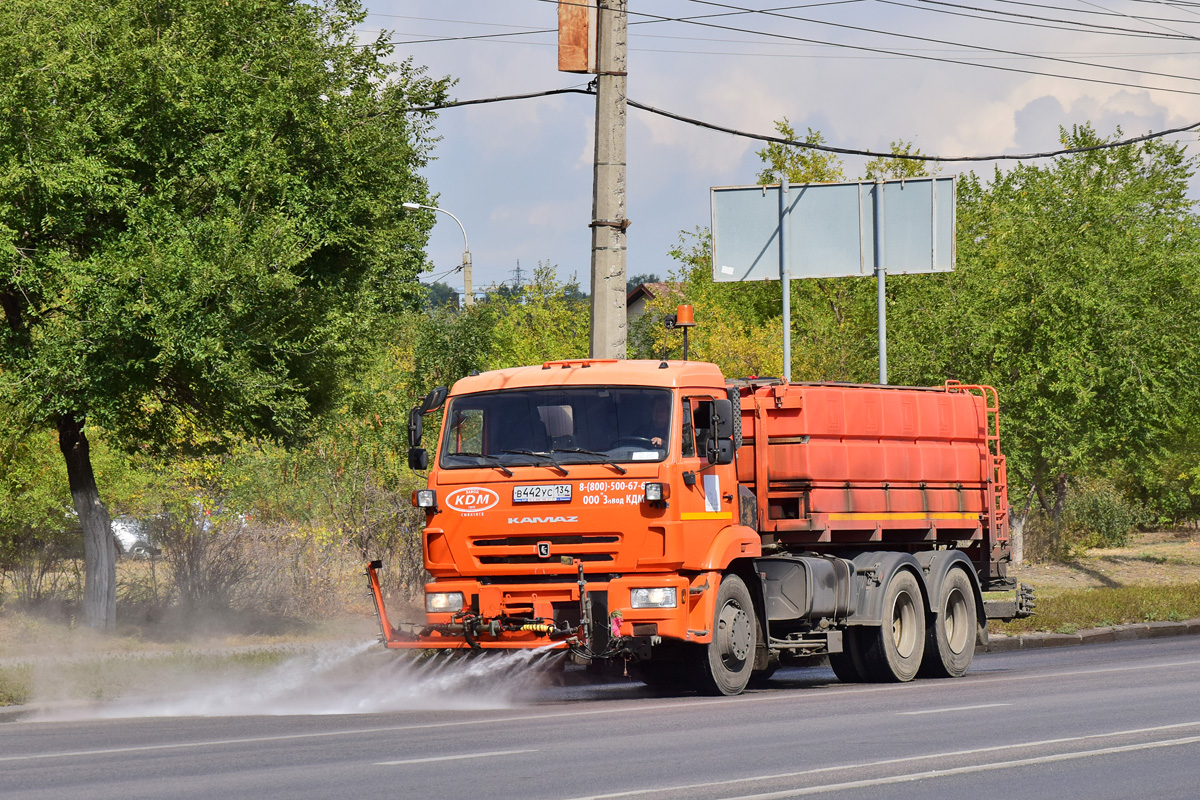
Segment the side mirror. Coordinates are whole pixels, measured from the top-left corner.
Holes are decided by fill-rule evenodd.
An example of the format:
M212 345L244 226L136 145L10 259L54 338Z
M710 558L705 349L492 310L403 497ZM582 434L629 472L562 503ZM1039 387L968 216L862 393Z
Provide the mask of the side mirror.
M734 457L734 450L732 440L728 438L720 439L713 438L708 441L706 452L706 456L709 463L720 465L729 464L733 463Z
M423 428L421 407L414 407L410 412L408 431L408 435L410 448L417 448L421 447Z
M730 399L715 399L713 403L712 420L714 435L709 439L706 449L706 457L710 464L730 464L734 461L733 426L733 408Z
M715 433L716 437L723 440L732 439L733 435L733 410L731 401L727 399L715 399L713 403L713 410Z
M425 471L428 467L428 453L424 448L414 447L408 451L408 465L410 469L418 471Z
M422 402L420 408L420 413L425 414L430 413L440 408L444 403L447 397L448 391L447 387L443 386L438 386L431 390L426 396Z

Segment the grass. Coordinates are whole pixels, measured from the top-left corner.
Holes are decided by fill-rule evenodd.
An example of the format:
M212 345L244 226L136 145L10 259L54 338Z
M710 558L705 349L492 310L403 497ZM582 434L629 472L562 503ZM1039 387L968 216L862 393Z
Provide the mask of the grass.
M0 666L0 706L18 705L26 703L32 695L33 681L33 668L28 665L15 665L13 666Z
M94 654L86 657L50 662L39 662L36 676L34 665L11 660L0 668L0 707L27 703L35 696L57 700L100 701L135 695L147 691L183 689L205 679L254 676L296 655L293 649L263 647L233 652L179 650L161 653Z
M1034 616L1005 623L993 621L989 626L992 632L1012 635L1037 631L1072 633L1089 628L1160 621L1178 621L1200 617L1200 583L1181 583L1161 586L1141 585L1110 588L1069 590L1050 596L1037 598Z

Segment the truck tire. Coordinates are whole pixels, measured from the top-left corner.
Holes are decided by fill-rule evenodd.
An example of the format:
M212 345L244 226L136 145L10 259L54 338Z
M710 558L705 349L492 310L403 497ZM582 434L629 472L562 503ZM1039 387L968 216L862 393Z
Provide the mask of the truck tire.
M916 578L908 571L902 570L894 573L888 583L883 600L883 624L879 627L865 627L860 630L861 667L867 680L878 682L905 682L913 679L921 666L925 648L926 630L924 601Z
M752 673L758 628L751 595L741 578L733 574L724 576L718 589L712 629L712 642L700 647L697 656L696 686L700 693L718 695L738 695L745 689Z
M861 653L856 651L859 647L859 637L860 629L852 627L843 631L843 653L830 653L828 657L830 665L835 675L840 681L848 683L861 683L866 679L861 666Z
M945 575L934 609L937 613L930 618L927 630L924 658L919 673L923 677L961 677L966 674L972 661L976 642L977 612L973 586L962 569L952 569Z
M653 689L674 690L687 687L686 672L679 663L674 661L658 660L651 660L632 665L631 670L634 677Z

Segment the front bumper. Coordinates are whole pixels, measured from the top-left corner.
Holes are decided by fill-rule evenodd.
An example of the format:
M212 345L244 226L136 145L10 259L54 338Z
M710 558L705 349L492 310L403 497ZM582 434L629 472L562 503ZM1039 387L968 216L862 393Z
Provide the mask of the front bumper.
M378 577L379 562L370 563L366 572L381 625L383 643L390 649L567 649L587 662L599 658L648 658L650 647L665 638L692 640L696 631L688 631L689 579L678 575L632 575L587 582L581 570L575 583L488 584L468 578L437 581L427 586L430 591L463 593L464 609L454 613L426 613L424 623L408 622L391 625L386 611ZM679 604L673 608L631 608L631 590L643 587L673 587Z

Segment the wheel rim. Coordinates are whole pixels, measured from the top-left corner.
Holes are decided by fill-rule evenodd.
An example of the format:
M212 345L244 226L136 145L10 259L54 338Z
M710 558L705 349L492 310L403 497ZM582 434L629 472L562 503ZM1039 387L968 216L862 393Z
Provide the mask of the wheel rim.
M747 660L751 648L753 633L749 616L737 603L729 602L723 607L718 619L718 627L719 649L722 661L727 667L735 671Z
M917 644L916 617L917 610L912 596L907 592L900 592L896 597L892 610L892 632L893 642L896 651L899 656L906 659L912 656Z
M968 611L966 599L961 591L956 586L947 597L945 612L943 614L943 626L948 647L954 654L960 654L966 649L969 639L969 628Z

